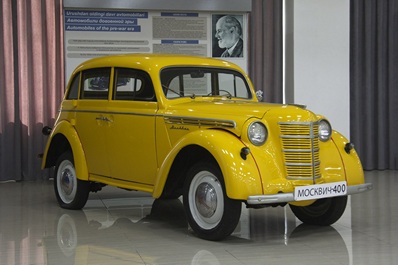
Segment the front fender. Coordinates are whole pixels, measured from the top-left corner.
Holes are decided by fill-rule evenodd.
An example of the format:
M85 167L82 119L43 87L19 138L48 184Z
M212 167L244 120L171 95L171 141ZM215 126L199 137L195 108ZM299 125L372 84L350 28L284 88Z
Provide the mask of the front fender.
M332 137L333 142L339 152L343 166L345 171L347 184L348 186L361 184L365 183L364 174L363 168L361 162L357 153L355 149L351 149L349 153L346 152L345 149L346 144L350 142L342 135L338 132L334 131Z
M177 155L185 147L191 145L197 145L207 150L214 158L217 162L223 175L226 188L227 196L232 199L242 200L246 200L249 195L256 194L262 194L262 184L259 172L254 159L250 153L244 160L240 155L241 149L246 146L242 143L238 137L228 132L221 130L198 130L186 135L175 145L166 157L159 169L154 189L153 197L158 198L161 196L164 187L170 170Z
M52 129L51 133L47 142L43 156L42 165L41 164L42 169L55 165L55 163L49 163L50 159L49 154L56 154L60 152L56 150L60 148L60 143L59 139L65 138L69 144L73 154L76 173L77 177L82 180L88 180L88 172L86 160L84 152L78 135L73 125L67 121L61 121ZM54 161L59 157L53 157Z

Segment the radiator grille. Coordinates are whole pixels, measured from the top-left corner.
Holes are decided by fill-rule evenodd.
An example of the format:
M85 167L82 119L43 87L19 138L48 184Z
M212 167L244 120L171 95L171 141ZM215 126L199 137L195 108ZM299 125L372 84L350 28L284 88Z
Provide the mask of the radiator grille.
M280 132L280 136L282 144L282 149L284 156L287 179L298 180L315 180L321 177L320 170L319 145L318 132L318 122L279 122Z

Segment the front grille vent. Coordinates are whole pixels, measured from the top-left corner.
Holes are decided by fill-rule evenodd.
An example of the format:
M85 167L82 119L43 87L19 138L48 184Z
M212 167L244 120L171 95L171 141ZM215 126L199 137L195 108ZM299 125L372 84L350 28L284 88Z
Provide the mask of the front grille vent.
M287 179L296 180L313 180L315 184L315 180L321 177L320 170L319 145L318 130L318 122L279 122L280 132L280 136L282 144L282 151L284 156Z

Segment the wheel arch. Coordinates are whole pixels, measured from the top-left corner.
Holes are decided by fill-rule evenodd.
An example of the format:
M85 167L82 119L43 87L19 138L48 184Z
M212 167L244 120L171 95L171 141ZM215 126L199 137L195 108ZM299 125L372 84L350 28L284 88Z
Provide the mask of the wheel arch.
M153 193L153 197L157 198L175 196L182 194L182 188L186 173L190 166L197 161L205 159L209 161L213 161L220 169L224 177L227 196L232 199L246 200L249 195L262 193L262 186L259 172L256 164L252 156L248 155L246 160L240 156L241 149L245 146L238 136L226 131L222 130L207 129L209 130L198 130L187 135L171 150L159 169L158 174Z
M58 133L52 137L50 144L47 150L45 159L43 161L43 168L47 168L55 166L58 158L59 158L61 154L69 150L71 150L71 147L69 142L65 135Z
M73 155L76 172L79 179L84 180L88 180L88 172L87 165L84 152L77 133L74 127L68 122L62 121L53 129L46 146L42 162L42 169L47 168L55 166L56 162L60 155L69 150L71 150Z
M163 191L160 197L163 198L176 198L182 195L184 182L189 168L199 161L206 161L214 163L217 166L219 166L216 160L209 151L202 147L201 146L192 144L184 147L177 155L174 160L169 172L166 182L164 186Z

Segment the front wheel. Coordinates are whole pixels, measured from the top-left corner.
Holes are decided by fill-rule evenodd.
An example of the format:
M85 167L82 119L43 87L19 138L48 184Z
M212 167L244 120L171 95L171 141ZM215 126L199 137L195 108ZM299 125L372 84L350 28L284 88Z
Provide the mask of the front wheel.
M304 223L314 225L330 225L336 222L343 214L345 210L347 202L347 196L343 196L339 197L335 197L331 198L320 199L316 201L311 205L302 207L298 206L290 205L291 210L292 210L296 217Z
M62 208L73 209L79 209L83 208L87 201L90 189L88 181L82 181L77 178L74 163L72 152L68 151L61 155L57 161L55 169L54 182L54 188L57 200L59 204Z
M229 199L226 195L224 182L222 174L219 168L212 163L197 163L189 170L187 178L184 184L183 197L184 206L188 221L194 232L201 238L208 240L220 240L230 235L234 230L239 222L241 211L241 202L236 200Z

